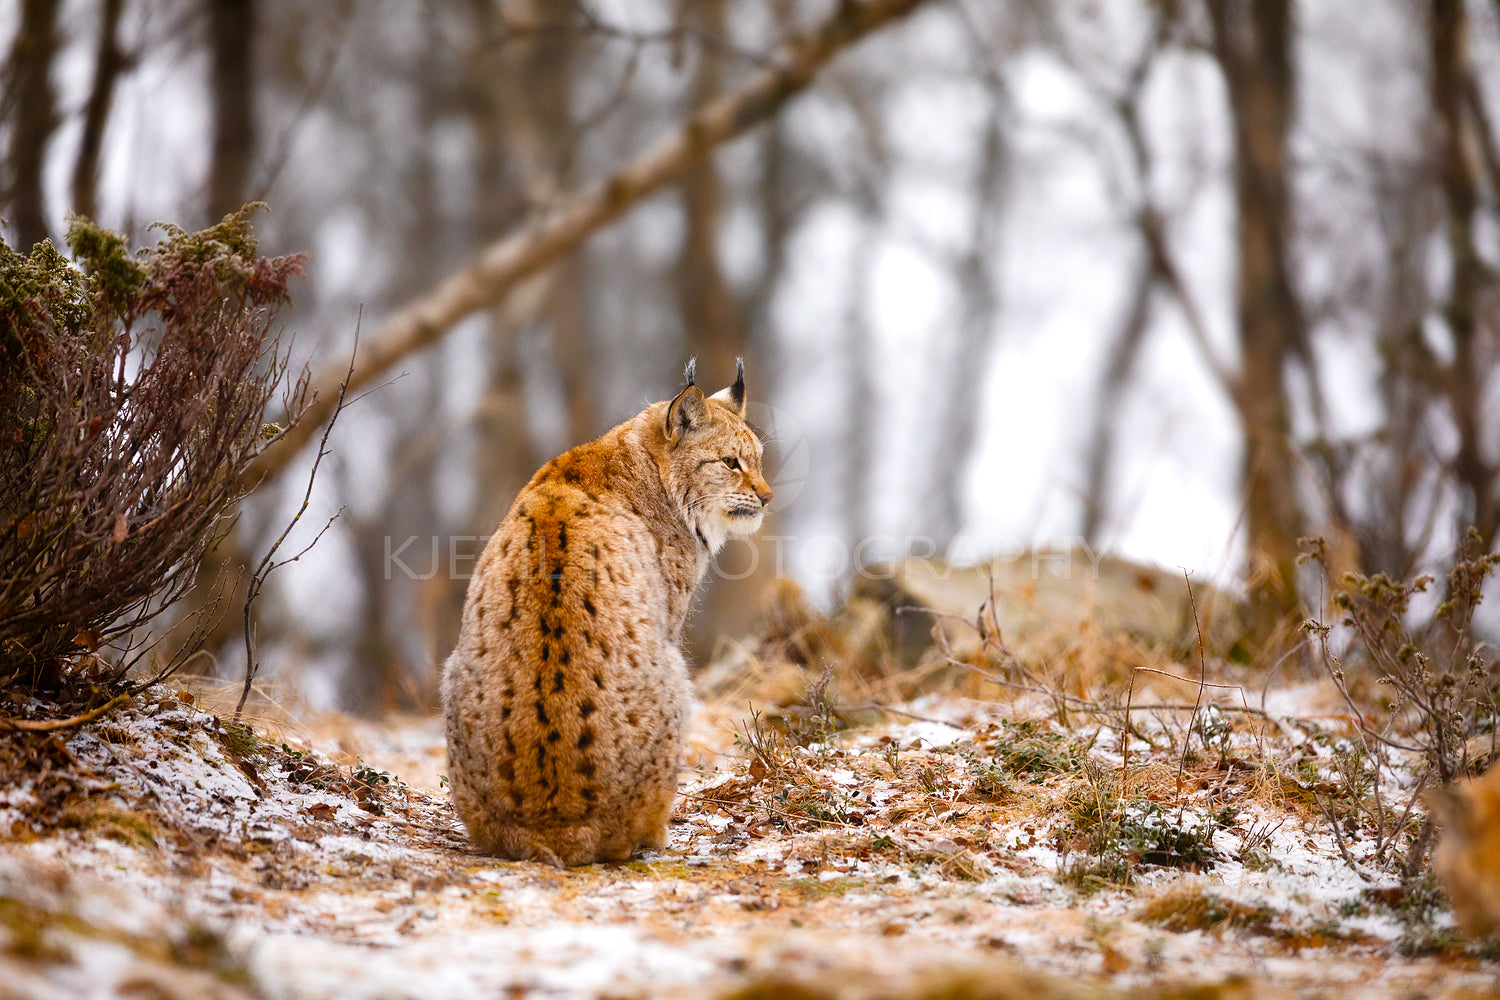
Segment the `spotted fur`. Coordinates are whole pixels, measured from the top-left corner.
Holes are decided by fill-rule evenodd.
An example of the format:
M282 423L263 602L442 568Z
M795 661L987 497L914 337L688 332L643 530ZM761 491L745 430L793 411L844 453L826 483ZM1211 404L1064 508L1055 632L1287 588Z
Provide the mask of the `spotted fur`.
M761 472L762 444L744 421L743 367L734 385L709 397L697 387L690 364L687 385L673 400L655 403L594 441L574 448L543 466L520 493L479 560L467 594L458 645L444 666L442 686L448 749L448 775L457 811L478 849L503 857L573 865L624 859L639 847L663 848L691 695L680 644L691 597L716 551L729 536L757 530L772 493Z

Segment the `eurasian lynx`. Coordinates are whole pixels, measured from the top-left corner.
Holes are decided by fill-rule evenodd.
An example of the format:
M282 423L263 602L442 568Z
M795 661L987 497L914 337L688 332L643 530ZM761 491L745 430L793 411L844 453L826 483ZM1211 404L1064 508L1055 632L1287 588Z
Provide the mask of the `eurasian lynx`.
M692 593L728 536L756 531L772 493L761 472L762 444L745 422L743 364L734 385L708 398L696 385L691 362L685 387L674 399L653 404L593 442L576 447L545 465L521 492L478 561L466 598L458 646L445 664L442 687L448 746L448 775L457 811L479 849L499 856L569 865L627 858L636 847L663 848L676 785L680 745L692 701L686 666L679 647Z

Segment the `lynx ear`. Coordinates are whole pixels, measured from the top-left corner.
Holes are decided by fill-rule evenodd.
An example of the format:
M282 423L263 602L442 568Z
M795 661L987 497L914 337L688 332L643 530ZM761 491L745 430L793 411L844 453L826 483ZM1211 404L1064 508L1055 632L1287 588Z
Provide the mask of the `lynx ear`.
M739 357L737 361L737 376L734 384L714 394L712 398L727 402L734 406L740 416L743 417L745 412L745 394L743 357Z
M678 444L701 426L707 417L705 397L699 388L690 383L669 404L665 415L664 432L668 442L673 445Z

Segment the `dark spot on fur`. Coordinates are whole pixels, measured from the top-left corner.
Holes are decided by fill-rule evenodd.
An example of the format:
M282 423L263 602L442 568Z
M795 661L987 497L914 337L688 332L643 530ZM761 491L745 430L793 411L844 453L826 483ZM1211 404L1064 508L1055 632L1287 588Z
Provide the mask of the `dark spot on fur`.
M513 755L518 751L511 736L507 733L505 736L504 740L507 752Z
M559 731L554 729L554 730L549 731L546 742L553 743L560 741L561 735Z
M550 658L550 651L551 653L550 645L544 642L542 645L541 654L541 659L545 664Z
M564 675L563 671L559 670L553 674L553 692L558 693L564 691Z
M484 697L484 693L482 689L476 691L475 695L476 703L482 705Z
M598 689L603 689L605 685L602 679L598 673L593 673L592 679Z
M633 711L628 713L626 719L626 725L632 728L638 727L639 723L639 715Z
M486 613L486 607L482 604L478 604L476 608L477 617L481 622L484 620Z
M477 655L481 658L487 657L487 645L483 644L480 644L477 650Z
M559 522L558 526L559 550L562 551L566 549L567 543L567 534L565 522Z
M586 762L575 767L576 773L588 778L592 778L596 772L596 767L594 763L590 762Z
M508 758L501 760L498 766L498 770L500 778L507 783L514 782L515 778L514 766L514 762Z
M596 793L594 789L587 787L581 790L581 794L585 801L592 803L596 800Z
M583 601L583 606L586 613L591 617L596 616L596 610L595 606L590 598L586 596Z
M584 729L578 739L576 746L580 750L585 749L594 743L594 732L590 729Z
M606 660L612 659L612 653L611 648L608 643L602 642L599 645L602 657Z
M560 595L562 587L562 567L559 565L556 571L551 577L551 588L554 595Z
M501 715L502 720L508 720L512 713L512 709L508 706L502 706Z
M596 711L596 707L594 702L590 700L583 703L580 709L580 713L581 717L586 718Z
M542 701L538 699L535 703L535 709L538 720L541 724L546 725L550 723Z
M571 655L569 650L563 647L559 652L559 662L564 665L570 664Z
M539 768L545 764L546 756L545 748L542 744L538 744L536 748L537 764ZM547 783L545 777L541 780L544 787Z

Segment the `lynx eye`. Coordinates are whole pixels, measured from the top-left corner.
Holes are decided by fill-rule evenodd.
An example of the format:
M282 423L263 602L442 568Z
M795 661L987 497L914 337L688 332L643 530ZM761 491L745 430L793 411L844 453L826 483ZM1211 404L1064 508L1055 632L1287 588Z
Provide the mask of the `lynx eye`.
M732 470L738 471L741 467L739 460L733 456L723 457L722 460L726 466Z

